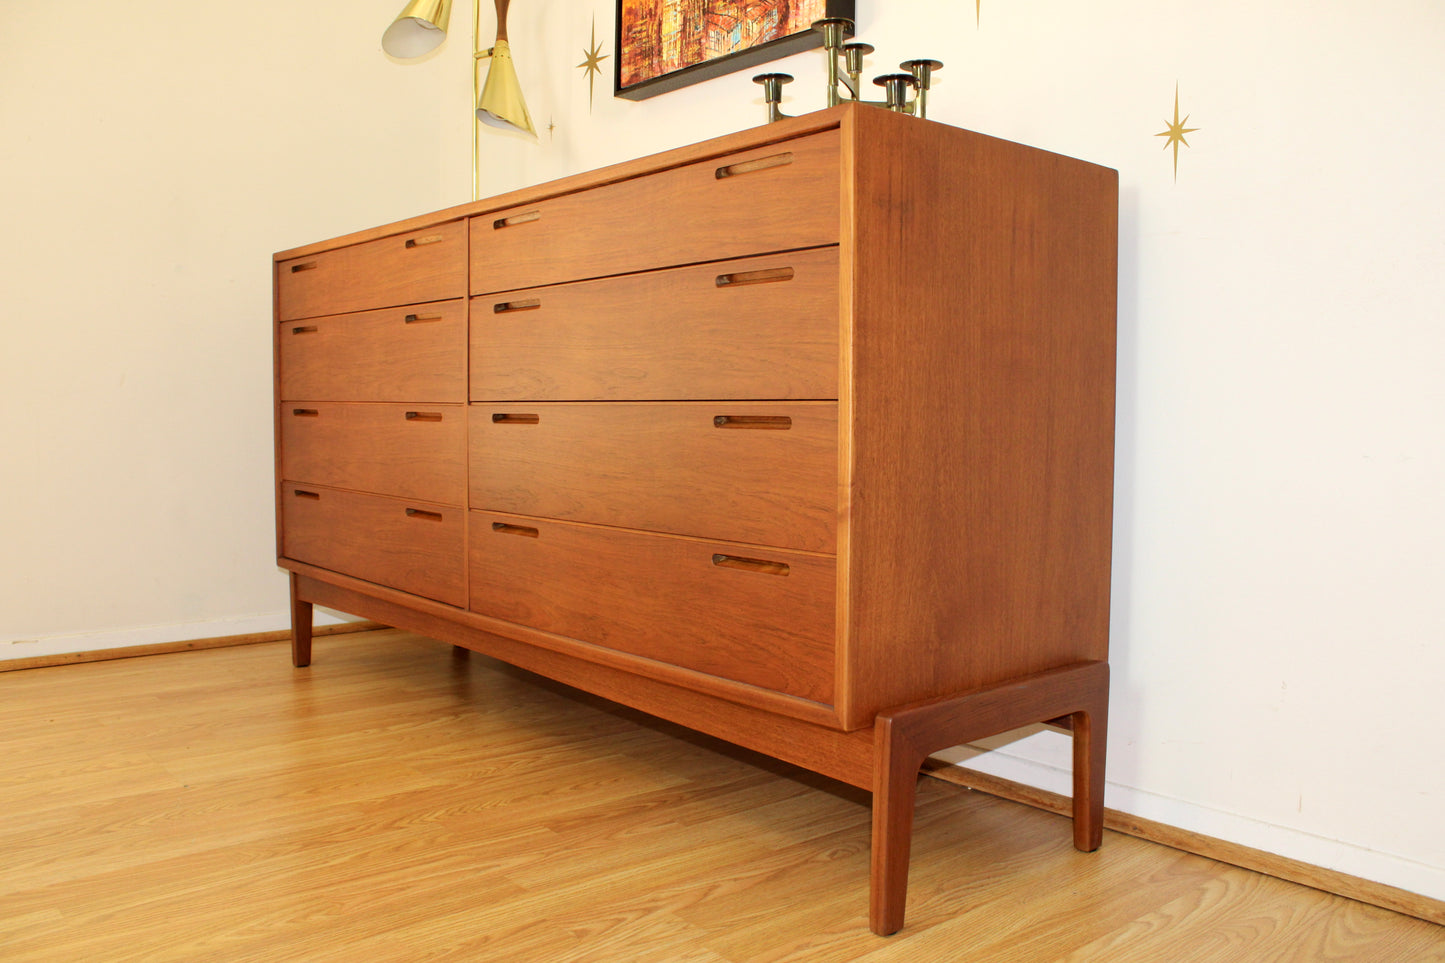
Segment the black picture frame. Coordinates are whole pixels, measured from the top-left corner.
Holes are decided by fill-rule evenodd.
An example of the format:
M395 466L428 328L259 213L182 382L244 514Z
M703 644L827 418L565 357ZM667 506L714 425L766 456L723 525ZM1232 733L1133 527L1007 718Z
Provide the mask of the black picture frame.
M624 0L617 0L614 66L614 97L637 101L821 46L823 37L820 32L807 28L765 43L681 68L623 86L624 38L631 34L630 25L624 23L625 7ZM826 0L826 17L854 18L855 0Z

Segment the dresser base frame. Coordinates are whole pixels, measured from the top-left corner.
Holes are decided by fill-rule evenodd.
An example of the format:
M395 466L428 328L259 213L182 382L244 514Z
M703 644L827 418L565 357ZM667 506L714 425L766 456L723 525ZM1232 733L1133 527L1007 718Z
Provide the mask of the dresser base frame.
M1075 848L1088 852L1098 848L1102 839L1109 672L1107 662L1079 662L983 688L880 712L872 728L845 732L720 699L491 633L354 588L292 571L293 664L310 665L313 604L321 604L474 650L571 686L873 792L870 885L870 928L879 935L890 935L903 927L917 780L922 766L930 754L1031 724L1067 720L1073 735L1073 815Z

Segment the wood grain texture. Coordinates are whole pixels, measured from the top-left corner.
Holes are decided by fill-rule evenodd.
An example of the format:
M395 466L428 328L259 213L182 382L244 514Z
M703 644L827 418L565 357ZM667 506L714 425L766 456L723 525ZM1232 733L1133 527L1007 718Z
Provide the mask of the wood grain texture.
M843 394L846 543L840 552L847 582L844 649L845 719L866 720L883 707L908 703L1075 661L1107 656L1112 487L1117 174L1108 169L943 125L921 124L887 111L849 113L844 130L850 193L842 260L849 264ZM905 640L909 658L898 659L899 640Z
M473 299L471 319L471 399L479 401L673 400L726 399L836 399L838 372L838 249L833 247L521 291ZM782 269L791 273L786 279L760 283L718 283L721 278Z
M466 301L458 299L414 307L408 306L282 323L278 334L282 400L385 402L465 403L467 376L465 352L467 326Z
M842 117L855 108L850 104L759 127L746 129L693 144L587 171L487 198L412 217L385 225L372 226L327 240L311 242L275 253L273 261L290 260L342 246L353 245L427 228L439 223L481 214L503 211L542 199L562 196L631 179L661 167L677 167L792 140L812 133L836 129Z
M279 321L285 321L462 297L466 295L467 237L465 221L455 221L277 263L275 269Z
M833 551L837 484L837 407L831 402L729 402L699 403L475 404L471 406L469 505L474 508L820 552ZM787 430L717 427L716 418L787 418ZM536 417L536 423L509 423L508 416Z
M327 607L350 612L475 651L615 702L732 742L862 789L872 785L873 734L871 730L840 731L832 707L603 647L466 612L458 613L443 605L299 563L289 563L297 566L305 597Z
M827 704L833 696L835 567L832 557L813 555L474 511L470 527L470 608L473 612ZM721 559L757 557L785 568L785 575L720 564ZM515 534L519 528L536 534Z
M467 436L467 409L461 405L431 404L368 404L302 401L281 404L282 478L287 481L376 493L455 506L465 505L467 482L466 456Z
M466 606L464 514L463 508L287 482L282 485L279 498L283 515L282 557L350 573L356 577L455 606Z
M773 144L694 164L659 169L650 176L608 184L582 194L545 197L509 210L496 211L470 219L471 293L478 295L695 263L838 243L837 132L825 131L779 145ZM721 168L753 160L787 155L791 162L729 177L717 174Z
M554 685L398 632L317 638L317 665L301 673L288 666L280 643L9 673L0 678L0 731L6 732L5 821L0 826L0 942L7 963L83 960L550 961L934 961L1266 960L1290 963L1445 960L1444 928L1116 834L1094 855L1075 853L1057 816L929 779L920 786L909 928L887 940L869 934L861 915L868 841L866 795Z

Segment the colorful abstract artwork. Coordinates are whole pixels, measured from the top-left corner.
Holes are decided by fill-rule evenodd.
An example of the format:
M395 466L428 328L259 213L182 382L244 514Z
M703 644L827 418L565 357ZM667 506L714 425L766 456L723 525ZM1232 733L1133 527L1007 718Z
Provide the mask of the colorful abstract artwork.
M616 96L640 99L821 45L821 35L811 29L812 22L828 17L853 17L853 0L618 0L616 80Z

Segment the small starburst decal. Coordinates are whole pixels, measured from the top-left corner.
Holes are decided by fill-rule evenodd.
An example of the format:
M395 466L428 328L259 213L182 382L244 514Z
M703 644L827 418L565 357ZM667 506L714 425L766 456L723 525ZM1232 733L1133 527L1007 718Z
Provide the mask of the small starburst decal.
M593 92L595 79L601 73L600 62L609 56L601 53L601 46L595 41L595 13L592 24L591 42L590 47L584 50L584 61L576 66L587 74L589 89L589 113L591 112L593 101Z
M1174 110L1174 118L1172 122L1166 121L1167 129L1154 135L1167 138L1164 149L1173 148L1173 155L1174 177L1177 182L1178 153L1180 145L1190 147L1184 135L1197 131L1201 128L1190 128L1183 126L1189 121L1189 114L1181 120L1179 116L1179 99L1178 84L1176 83Z

